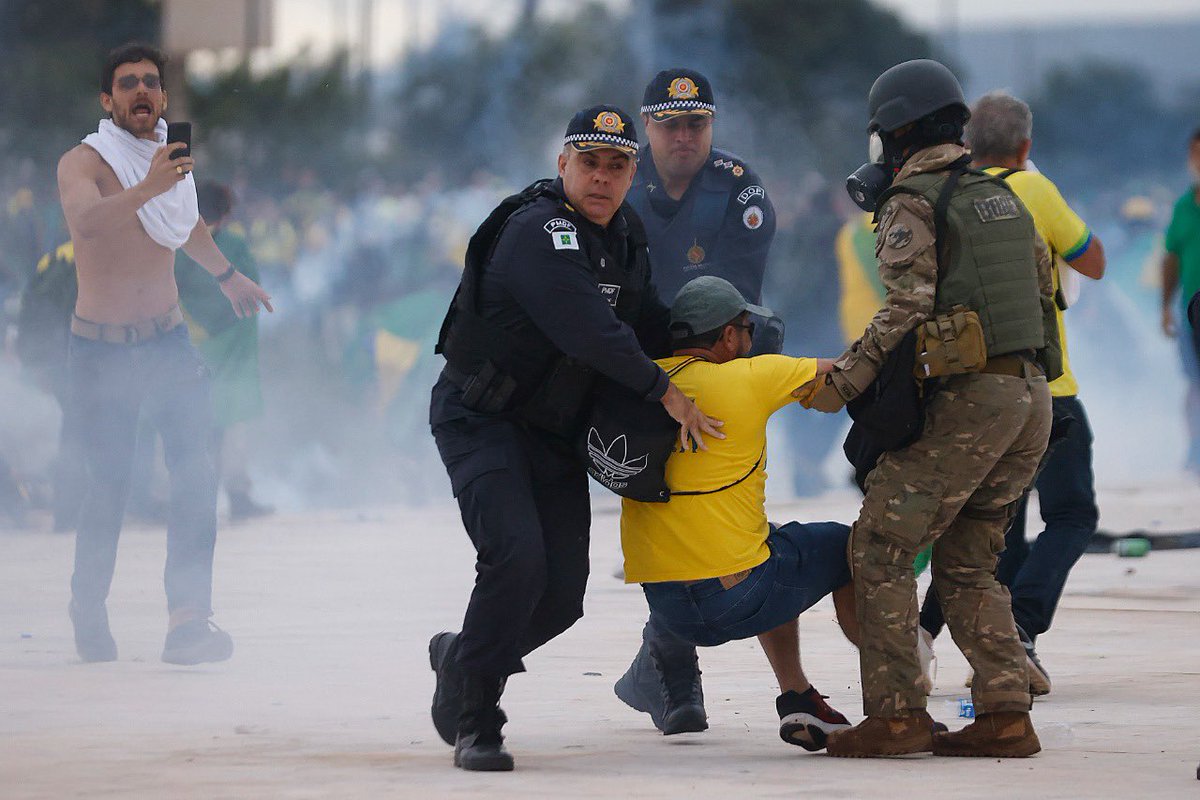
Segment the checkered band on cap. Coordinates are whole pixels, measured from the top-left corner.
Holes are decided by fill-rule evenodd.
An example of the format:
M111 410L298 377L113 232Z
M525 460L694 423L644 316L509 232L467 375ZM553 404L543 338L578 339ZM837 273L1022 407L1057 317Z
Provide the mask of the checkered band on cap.
M689 110L706 111L715 115L715 104L707 103L697 100L673 100L671 101L650 105L641 106L640 113L653 114L665 111L676 110Z
M569 135L564 138L564 144L581 143L603 143L637 152L639 146L638 142L625 137L603 133L578 133Z

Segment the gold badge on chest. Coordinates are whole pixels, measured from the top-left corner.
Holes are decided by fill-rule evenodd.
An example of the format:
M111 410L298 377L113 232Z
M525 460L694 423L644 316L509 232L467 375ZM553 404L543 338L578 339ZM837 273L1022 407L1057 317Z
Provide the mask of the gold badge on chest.
M694 242L693 246L689 248L686 254L688 261L692 264L699 264L704 261L706 254L704 248L699 245L698 242Z

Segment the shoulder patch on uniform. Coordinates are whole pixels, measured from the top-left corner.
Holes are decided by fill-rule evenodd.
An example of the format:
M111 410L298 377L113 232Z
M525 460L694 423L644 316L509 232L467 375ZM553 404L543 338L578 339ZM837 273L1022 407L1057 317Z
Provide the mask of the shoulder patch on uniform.
M753 205L746 208L742 216L743 223L746 228L750 230L755 230L761 227L764 221L764 215L762 210L758 205Z
M555 250L580 250L577 238L577 233L573 231L562 230L549 233L553 242Z
M1020 217L1020 209L1014 196L1003 193L973 201L973 205L982 222L987 223L1001 220L1016 219Z
M564 218L557 217L550 220L543 226L545 231L552 234L561 231L568 231L573 232L577 231L576 226L570 221Z
M908 245L912 240L913 234L912 230L906 224L900 223L888 229L886 236L886 243L888 247L895 249L901 249Z
M877 230L876 253L881 266L898 267L909 263L917 256L935 244L933 227L922 216L900 202L896 202L881 221Z
M749 185L736 197L739 203L745 206L752 198L759 197L765 197L765 190L760 185Z

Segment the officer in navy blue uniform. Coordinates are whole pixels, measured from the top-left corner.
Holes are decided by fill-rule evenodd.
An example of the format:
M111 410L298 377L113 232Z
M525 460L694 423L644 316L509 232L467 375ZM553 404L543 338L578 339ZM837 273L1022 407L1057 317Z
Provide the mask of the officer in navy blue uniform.
M430 641L430 660L437 677L432 713L440 736L455 747L455 765L470 770L510 770L514 765L499 732L506 719L497 705L507 676L523 670L522 657L567 629L580 617L587 576L590 515L587 472L576 450L589 398L598 380L611 380L662 406L681 424L681 437L719 436L719 422L706 418L651 359L669 349L668 313L651 288L645 234L635 212L624 201L636 170L637 137L632 119L614 106L597 106L577 113L568 127L555 181L540 181L500 203L471 239L462 278L437 344L447 363L432 392L430 422L468 533L477 552L476 580L460 633L440 633Z
M651 251L654 284L663 302L669 306L680 288L695 277L711 274L729 280L750 303L760 304L768 253L776 228L776 214L760 178L737 156L712 146L715 100L710 82L696 70L679 68L660 71L646 88L641 111L649 142L639 156L638 171L628 199L645 223Z
M641 111L650 144L639 155L638 170L628 200L644 221L651 254L653 281L661 300L669 306L681 286L700 275L715 275L731 282L749 303L760 304L768 253L776 228L776 214L760 178L739 157L712 147L715 100L710 81L694 69L676 68L660 71L646 87ZM650 714L653 724L666 734L701 731L707 728L696 648L655 625L653 616L643 630L643 644L632 665L614 687L617 697L635 709ZM781 351L783 322L774 318L759 321L751 355Z

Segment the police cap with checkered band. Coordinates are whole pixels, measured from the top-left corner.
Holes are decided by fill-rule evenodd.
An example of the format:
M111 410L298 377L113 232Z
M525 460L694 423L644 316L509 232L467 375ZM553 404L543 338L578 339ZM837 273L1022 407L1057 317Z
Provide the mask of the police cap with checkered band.
M610 148L615 149L632 157L636 156L639 147L635 125L631 117L618 107L609 105L597 105L582 110L575 114L568 125L563 144L581 152Z
M681 68L672 68L661 71L650 81L645 90L641 113L650 115L651 119L660 122L677 117L691 115L714 116L716 107L712 87L708 79L696 70Z

